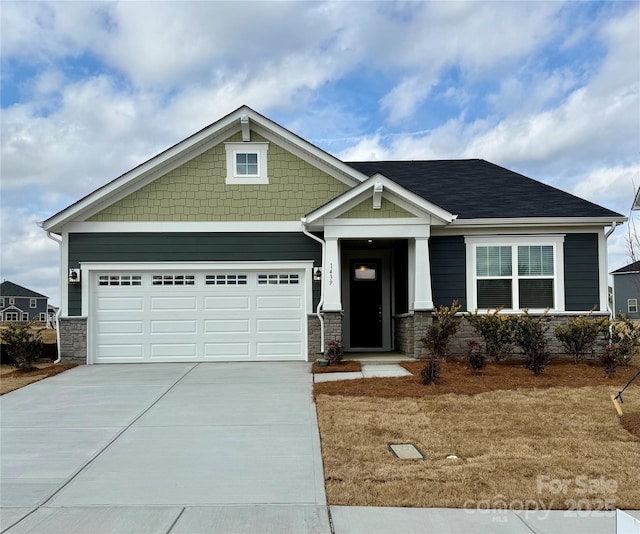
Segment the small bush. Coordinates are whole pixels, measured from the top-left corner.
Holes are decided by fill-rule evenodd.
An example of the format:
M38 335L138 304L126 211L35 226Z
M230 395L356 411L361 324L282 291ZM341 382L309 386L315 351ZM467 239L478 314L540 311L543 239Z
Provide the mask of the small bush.
M499 315L503 308L502 306L490 314L489 309L486 314L479 315L477 310L472 314L467 315L466 318L474 329L483 339L487 355L495 361L501 361L511 353L513 341L513 323L510 316L506 315Z
M480 344L474 341L470 341L466 344L468 345L467 352L467 359L468 365L470 369L473 374L480 374L484 368L486 363L486 358L482 351Z
M513 318L513 328L514 342L521 350L526 359L525 367L533 372L537 375L541 374L550 361L550 356L548 348L548 342L546 334L550 327L548 323L551 318L547 315L548 311L545 311L542 315L535 318L529 315L528 310L524 309L524 313Z
M421 372L422 382L425 386L436 382L440 377L441 371L440 362L436 358L432 358L428 360L425 366Z
M557 338L561 343L566 353L574 356L574 364L585 360L588 355L594 356L596 344L599 336L607 331L608 321L605 317L596 319L592 318L591 312L587 315L569 319L566 325L557 325L554 332Z
M456 314L462 308L455 299L450 308L445 306L437 307L434 311L434 317L437 321L427 327L426 334L421 340L424 347L429 350L432 356L438 358L446 358L449 343L460 327L461 322L459 318L456 318Z
M341 341L337 340L332 340L329 344L327 349L326 358L331 363L339 363L343 358L343 347Z
M2 333L3 342L6 348L7 355L15 361L15 365L21 370L28 371L34 369L33 362L42 356L44 348L41 337L41 329L35 329L33 322L26 322L22 323L11 323Z
M601 356L601 361L605 372L609 378L613 378L616 372L617 362L618 358L619 346L615 344L611 344L604 346Z
M617 321L612 321L607 332L607 340L610 344L614 344L618 346L617 353L617 363L624 366L629 365L634 355L637 354L640 347L640 325L634 324L626 315L620 314Z

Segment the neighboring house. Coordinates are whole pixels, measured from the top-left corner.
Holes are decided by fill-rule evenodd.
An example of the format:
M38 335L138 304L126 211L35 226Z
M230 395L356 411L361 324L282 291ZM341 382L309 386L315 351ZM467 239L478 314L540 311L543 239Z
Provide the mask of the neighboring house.
M53 328L57 328L57 315L59 308L48 303L47 310L47 327Z
M639 308L640 296L640 261L636 261L611 273L613 280L613 311L614 315L623 314L632 319L640 319L640 312Z
M422 337L434 306L459 300L466 311L501 306L513 311L529 308L532 313L549 309L562 318L591 311L607 312L607 239L604 229L627 221L624 216L483 160L370 162L345 163L249 108L244 106L121 176L40 224L45 231L61 236L61 357L79 358L90 363L120 362L313 359L333 339L342 339L346 351L397 351L420 355Z
M47 303L48 297L8 281L5 281L0 284L0 317L3 322L32 321L46 322L47 318Z

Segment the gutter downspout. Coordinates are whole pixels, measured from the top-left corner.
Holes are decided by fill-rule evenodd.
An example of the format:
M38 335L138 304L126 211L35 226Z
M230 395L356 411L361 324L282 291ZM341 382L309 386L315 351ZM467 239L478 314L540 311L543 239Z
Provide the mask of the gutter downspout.
M320 353L324 354L325 339L324 318L321 311L324 301L323 281L321 279L320 284L320 299L316 311L316 315L320 321L321 335ZM310 233L307 229L304 217L301 221L303 234L321 244L322 252L321 256L322 260L322 266L324 269L325 262L326 248L326 244L324 240Z
M611 322L615 319L614 312L611 307L608 295L607 293L607 308L609 315L609 328L610 334L613 327ZM613 234L619 224L615 221L612 221L611 227L605 234L605 243L607 243L608 238ZM608 280L608 258L605 258L606 263L607 267L606 269L607 273L607 282Z
M59 319L62 311L62 307L60 306L55 316L56 324L56 335L57 355L57 359L52 363L56 364L61 362L61 352L60 348L61 344L60 339L60 324ZM46 231L47 237L57 243L60 247L62 242L63 241L53 237L50 231ZM62 283L60 283L60 296L63 289L62 287Z

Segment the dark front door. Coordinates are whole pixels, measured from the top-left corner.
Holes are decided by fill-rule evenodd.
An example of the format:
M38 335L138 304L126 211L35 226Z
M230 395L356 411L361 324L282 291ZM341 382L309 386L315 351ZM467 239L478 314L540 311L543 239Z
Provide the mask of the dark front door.
M379 259L351 259L349 273L350 308L349 313L350 335L350 347L355 348L382 348L383 344L383 290L381 266L383 262Z

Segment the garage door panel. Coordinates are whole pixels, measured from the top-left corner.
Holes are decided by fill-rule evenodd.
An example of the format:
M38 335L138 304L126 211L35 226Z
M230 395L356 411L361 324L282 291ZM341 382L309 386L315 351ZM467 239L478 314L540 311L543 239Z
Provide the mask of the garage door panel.
M249 358L251 355L250 348L251 348L249 343L205 343L205 357L209 358L213 357L217 358L238 357L244 357Z
M233 319L229 320L225 319L212 320L204 320L204 332L214 334L230 332L235 333L250 333L250 321L246 319Z
M144 299L141 297L119 297L102 297L98 299L98 309L105 311L131 311L129 310L142 311L144 308Z
M186 333L193 334L197 333L197 320L180 320L174 319L172 320L150 320L150 329L152 334L162 334L166 333L171 334L177 334Z
M258 295L256 298L256 310L302 310L302 297L297 295Z
M169 272L130 273L126 275L106 275L121 285L92 283L93 315L91 319L92 361L99 363L116 362L163 361L300 360L306 359L306 320L303 275L301 271L297 275L279 273L265 285L258 280L269 271L219 274L202 271L191 273L190 284L178 284L177 280L181 275ZM124 287L125 283L135 275L137 284ZM157 277L162 277L163 284L152 283Z
M161 311L168 310L180 310L193 311L197 310L197 296L183 297L173 296L175 297L151 297L151 311L159 310Z
M286 333L294 332L298 334L301 330L301 321L298 319L288 319L284 320L282 319L278 320L274 319L257 319L256 324L256 329L257 333L269 332Z
M250 297L248 296L209 296L204 298L204 311L210 311L237 310L250 310Z

